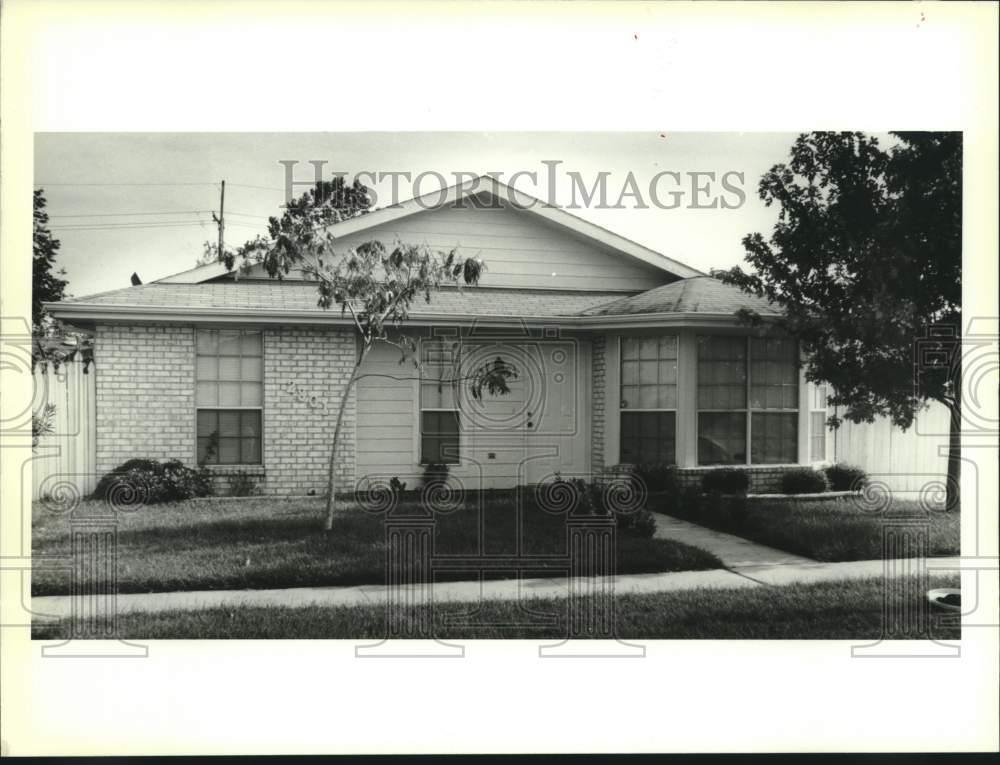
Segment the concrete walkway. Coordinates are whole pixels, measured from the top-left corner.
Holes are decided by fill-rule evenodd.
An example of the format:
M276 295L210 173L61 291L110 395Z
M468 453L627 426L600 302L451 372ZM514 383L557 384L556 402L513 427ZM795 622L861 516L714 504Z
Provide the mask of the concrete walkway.
M738 570L745 567L792 564L801 565L816 563L810 559L756 543L747 539L711 529L660 513L653 513L656 519L656 531L653 538L668 539L702 549L715 555L727 569Z
M756 588L765 586L865 578L882 575L885 570L901 574L917 570L918 561L911 559L895 561L874 560L825 563L809 561L805 562L763 563L742 566L737 570L720 569L701 571L622 575L614 578L615 593L619 595L670 592L698 589ZM156 612L179 609L195 610L225 607L281 606L285 607L375 605L385 603L389 588L383 585L366 585L353 587L325 587L258 590L230 590L127 594L116 596L117 613ZM566 597L571 580L562 577L523 580L498 580L483 582L444 582L431 585L435 602L475 602L488 599L516 599L538 597ZM71 616L72 600L69 596L32 597L31 610L36 616L63 618ZM943 573L960 567L960 558L936 558L926 562L932 573ZM427 584L402 588L413 592L426 591Z

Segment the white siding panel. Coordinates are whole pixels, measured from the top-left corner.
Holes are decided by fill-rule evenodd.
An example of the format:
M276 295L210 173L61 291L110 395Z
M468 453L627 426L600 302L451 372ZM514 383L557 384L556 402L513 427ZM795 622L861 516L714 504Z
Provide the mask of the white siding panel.
M873 480L900 494L916 494L929 491L933 485L943 486L947 470L947 452L950 417L946 407L936 402L918 414L913 427L906 431L894 426L888 418L881 418L870 424L855 424L845 421L832 435L834 447L834 460L856 465L865 469Z
M462 256L477 256L487 262L487 271L481 281L481 286L520 287L542 289L588 289L642 291L664 284L669 279L663 271L585 240L528 212L511 209L456 209L447 208L423 211L341 239L339 247L346 251L364 242L376 239L388 244L397 239L406 243L423 244L444 251L456 247Z

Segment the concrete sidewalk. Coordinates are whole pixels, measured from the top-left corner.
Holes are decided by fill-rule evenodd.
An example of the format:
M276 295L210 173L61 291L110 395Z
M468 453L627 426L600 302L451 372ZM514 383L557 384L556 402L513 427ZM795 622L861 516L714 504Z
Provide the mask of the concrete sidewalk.
M722 569L665 573L621 575L613 578L616 595L671 592L695 589L757 588L764 586L855 579L879 576L886 570L896 573L917 572L918 561L911 559L896 561L872 560L828 563L812 562L761 563L743 566L738 571ZM117 595L116 602L118 614L177 610L197 610L210 608L336 606L384 604L390 588L383 585L365 585L353 587L326 587L256 590L192 591ZM431 588L435 602L475 602L488 599L522 599L548 597L566 597L571 580L564 578L543 578L524 580L498 580L482 582L445 582L401 588L415 592ZM65 618L71 615L72 601L70 596L32 597L31 611L39 617ZM959 567L959 558L937 558L927 561L936 572Z
M727 569L738 570L744 567L793 564L804 565L815 563L813 560L763 545L741 537L711 529L660 513L653 513L656 519L656 530L653 538L668 539L702 549L715 555Z

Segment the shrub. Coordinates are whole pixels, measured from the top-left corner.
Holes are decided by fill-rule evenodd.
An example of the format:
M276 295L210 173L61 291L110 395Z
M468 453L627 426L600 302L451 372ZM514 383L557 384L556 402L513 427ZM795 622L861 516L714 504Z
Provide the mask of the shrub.
M423 477L423 484L426 485L446 482L449 474L449 466L445 463L427 463L424 468Z
M838 463L827 467L823 469L831 491L841 491L860 490L867 483L867 473L861 468L843 463Z
M669 492L678 490L678 483L676 467L672 465L656 463L657 464L645 464L637 466L634 472L645 484L647 491L654 492Z
M617 531L640 537L650 538L655 534L656 524L655 516L646 508L634 509L629 511L613 512L616 502L608 495L615 490L614 486L606 483L589 483L581 478L564 479L559 475L554 483L568 484L573 488L568 510L570 515L587 515L606 516L613 513Z
M749 487L749 474L744 470L729 468L717 468L706 473L702 479L702 487L705 492L710 493L733 494L746 494Z
M782 492L788 494L797 494L820 493L827 490L827 481L825 475L818 470L806 467L788 469L782 474L781 483Z
M186 466L177 459L161 462L149 459L135 458L127 461L102 477L92 496L96 499L118 502L122 504L154 504L212 495L211 476L205 468L193 469Z
M393 476L390 482L390 489L394 495L398 495L406 490L407 483L400 480L397 476Z
M230 496L239 497L254 496L260 493L257 484L253 477L244 470L240 470L229 475L228 480Z
M647 509L642 509L635 512L626 514L621 513L617 514L617 527L620 531L644 538L653 538L656 528L656 520L654 515Z

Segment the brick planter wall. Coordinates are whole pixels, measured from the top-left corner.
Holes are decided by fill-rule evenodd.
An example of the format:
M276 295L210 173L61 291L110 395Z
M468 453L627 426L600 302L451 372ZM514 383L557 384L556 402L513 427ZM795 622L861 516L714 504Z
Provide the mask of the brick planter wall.
M749 473L750 484L748 492L752 494L781 493L781 479L788 466L782 467L759 466L755 467L738 468ZM717 468L679 468L678 473L678 479L682 486L700 488L702 479L705 474Z

